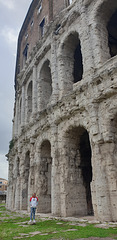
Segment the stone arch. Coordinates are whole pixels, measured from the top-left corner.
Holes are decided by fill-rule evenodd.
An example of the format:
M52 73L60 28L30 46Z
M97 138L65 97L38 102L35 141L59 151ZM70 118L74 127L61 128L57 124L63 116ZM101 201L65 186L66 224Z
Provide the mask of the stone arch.
M89 135L87 131L84 127L78 126L80 127L73 127L71 126L66 132L64 136L64 145L63 164L63 186L65 186L61 189L62 195L61 193L62 209L63 215L70 216L79 215L83 216L84 215L89 215L93 214L92 198L91 193L91 186L90 186L92 179L92 174L91 153L91 147L89 137ZM64 189L64 194L63 192Z
M99 60L98 60L101 64L107 60L111 57L117 54L113 53L113 51L117 52L116 51L116 45L114 50L114 48L114 45L112 50L112 43L115 37L115 33L116 35L115 31L113 35L112 31L113 33L112 27L113 29L113 21L114 23L116 18L117 19L116 14L117 6L117 2L113 0L106 0L102 2L97 2L97 6L95 6L96 11L95 11L94 15L95 21L95 36L96 36L95 40L95 44L94 49L97 49L96 46L99 46ZM114 24L114 30L116 29L115 22ZM112 33L112 38L111 36Z
M82 57L81 46L79 36L77 32L75 31L69 33L62 43L60 47L59 63L60 65L59 67L61 71L61 77L60 75L61 81L61 87L60 85L61 90L65 92L69 91L73 89L73 84L81 80L83 76L83 61Z
M48 103L52 94L52 78L51 74L50 61L47 59L43 64L41 69L40 72L40 78L39 87L39 91L40 97L39 95L40 101L40 108L43 109L47 107L47 103Z
M28 195L28 187L29 183L28 185L29 180L30 164L30 151L28 150L25 155L24 168L23 178L22 193L22 208L23 210L27 210L28 206L28 200L29 202Z
M40 201L39 208L39 212L47 213L51 212L51 171L52 165L51 150L51 146L50 141L46 140L43 140L40 147L40 157L39 174L40 181L39 188Z
M29 117L31 115L32 111L32 90L33 86L32 81L30 81L27 88L27 116Z
M71 32L66 38L64 41L63 46L62 44L63 60L65 65L65 69L67 73L68 71L72 82L73 83L75 83L81 80L82 79L83 71L82 57L80 41L79 36L77 32Z

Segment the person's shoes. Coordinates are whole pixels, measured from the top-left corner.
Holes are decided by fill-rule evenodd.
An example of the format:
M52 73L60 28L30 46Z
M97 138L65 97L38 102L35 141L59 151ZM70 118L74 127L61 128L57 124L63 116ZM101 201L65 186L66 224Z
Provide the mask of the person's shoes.
M31 220L28 222L31 223L33 221Z
M34 221L33 219L33 223L36 223L35 219Z

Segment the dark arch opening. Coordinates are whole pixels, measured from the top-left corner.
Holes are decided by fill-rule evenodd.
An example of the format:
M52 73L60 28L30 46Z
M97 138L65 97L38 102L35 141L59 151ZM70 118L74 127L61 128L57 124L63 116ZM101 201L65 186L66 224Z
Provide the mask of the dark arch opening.
M61 68L63 68L63 72L66 74L63 74L64 81L65 91L69 91L73 89L73 84L78 82L78 81L82 80L83 72L83 56L81 50L81 46L79 36L80 35L76 32L71 32L66 38L62 46L62 64Z
M41 148L41 157L44 158L51 157L51 145L49 141L47 140L46 140L42 143Z
M83 183L85 187L86 191L87 210L87 214L89 215L93 215L93 208L92 204L91 189L90 184L92 181L92 173L91 156L91 150L89 138L88 132L85 129L85 132L81 135L80 140L80 150L81 160L80 165L82 172L83 179Z
M74 83L75 83L81 80L82 79L83 71L82 56L80 42L79 40L79 43L76 48L74 54L74 73L73 71L74 79Z
M90 184L91 184L92 178L91 149L89 135L87 131L84 127L81 126L75 127L70 126L68 130L66 131L65 136L65 141L64 145L63 145L65 149L63 157L63 166L64 170L65 174L65 180L63 176L63 180L65 183L64 187L65 186L64 190L66 194L65 202L63 202L63 212L65 208L66 214L68 216L76 216L74 215L80 216L93 215L92 196ZM66 161L66 166L65 164L65 159ZM66 167L64 168L65 165Z
M109 21L107 26L108 34L108 44L110 52L111 57L115 56L116 54L117 56L117 9L111 17Z
M49 101L51 97L52 93L52 78L51 74L50 61L48 60L46 60L43 65L40 72L40 95L41 109L42 109L46 108Z

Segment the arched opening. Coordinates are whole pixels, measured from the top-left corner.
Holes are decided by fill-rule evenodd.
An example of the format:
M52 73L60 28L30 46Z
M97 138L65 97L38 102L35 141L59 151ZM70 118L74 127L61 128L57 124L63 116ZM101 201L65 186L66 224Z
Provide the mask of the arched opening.
M115 56L116 54L117 56L117 9L111 17L109 21L107 26L108 34L108 44L110 52L111 57Z
M32 111L32 82L31 80L28 86L27 93L27 104L28 112L27 113L28 117L29 117Z
M40 72L40 98L41 109L43 109L47 107L47 103L48 103L52 94L52 80L51 75L50 62L48 59L43 65Z
M97 2L97 6L98 7L94 8L94 13L95 25L93 20L91 25L92 39L92 43L94 51L94 63L96 68L97 68L101 67L103 63L109 59L110 59L110 57L114 56L112 52L113 52L112 47L110 47L114 44L110 43L114 40L111 40L111 33L113 37L112 29L111 25L112 21L110 21L112 16L117 8L117 1L113 0L107 0L103 1L99 1ZM95 38L92 37L95 35Z
M25 156L25 160L24 165L25 163L24 168L24 178L23 178L24 180L22 188L22 208L23 210L27 210L28 206L28 200L29 202L28 195L28 186L29 178L30 164L30 153L28 150Z
M45 213L50 213L51 211L51 168L52 164L51 151L51 145L49 141L47 140L45 140L41 145L41 153L40 170L40 202L39 211Z
M63 72L64 76L63 75L64 82L63 87L64 85L65 90L72 90L73 86L73 83L75 83L81 80L83 75L83 61L82 57L81 46L78 34L77 32L72 32L74 33L70 33L68 37L65 40L62 46L62 64L61 68L63 68Z
M81 80L82 79L83 71L82 56L80 42L80 40L75 50L74 55L74 73L73 71L74 79L74 83L75 83Z
M91 190L90 184L92 180L92 175L91 154L91 148L89 139L89 135L86 129L82 127L70 127L70 129L66 132L65 139L65 154L64 159L66 159L64 174L66 177L66 179L64 179L64 184L66 197L65 200L65 205L63 205L63 208L67 210L66 211L65 215L68 216L72 216L76 215L79 216L92 215L93 213Z
M80 161L80 165L79 167L81 168L82 172L83 179L83 183L85 187L86 191L87 210L87 214L90 215L94 214L93 213L92 201L91 192L91 188L90 184L92 181L92 174L91 157L91 150L89 138L88 132L85 130L83 134L81 135L80 140L80 157L81 157Z

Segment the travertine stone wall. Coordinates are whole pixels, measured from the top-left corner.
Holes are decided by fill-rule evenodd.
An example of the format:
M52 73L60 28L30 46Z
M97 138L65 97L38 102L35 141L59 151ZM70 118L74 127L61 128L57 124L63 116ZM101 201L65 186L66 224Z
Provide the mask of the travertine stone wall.
M26 63L24 68L17 76L17 91L15 103L13 125L13 137L14 145L9 154L9 181L7 197L7 208L12 210L17 209L24 209L29 210L29 199L33 192L36 192L39 199L37 211L45 213L50 212L54 215L61 216L83 216L89 214L94 214L96 218L102 221L117 221L117 124L117 56L112 57L109 50L107 25L112 15L117 8L117 3L113 0L88 1L79 0L74 2L58 14L54 19L46 28L45 33L38 46L36 45ZM82 77L80 81L74 82L74 52L80 42L83 68ZM59 30L55 33L56 26L59 26ZM78 67L77 71L82 70Z

